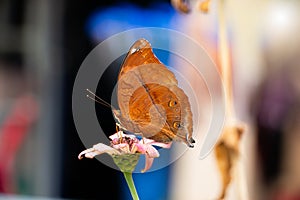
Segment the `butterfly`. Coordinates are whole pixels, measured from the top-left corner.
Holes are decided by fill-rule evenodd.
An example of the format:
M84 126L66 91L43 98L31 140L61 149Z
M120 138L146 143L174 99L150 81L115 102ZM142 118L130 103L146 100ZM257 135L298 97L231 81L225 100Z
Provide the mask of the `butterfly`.
M195 141L192 137L193 128L193 124L191 108L188 97L178 85L178 82L175 76L153 53L150 43L145 39L139 39L133 44L124 60L119 73L118 80L118 86L117 91L119 110L113 108L113 113L116 120L120 127L133 133L140 134L144 137L160 142L168 143L174 141L184 142L190 147L194 146Z

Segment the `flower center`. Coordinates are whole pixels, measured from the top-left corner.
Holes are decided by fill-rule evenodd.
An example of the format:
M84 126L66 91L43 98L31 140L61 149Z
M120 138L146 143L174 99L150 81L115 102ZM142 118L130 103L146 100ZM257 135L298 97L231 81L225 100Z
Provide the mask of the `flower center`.
M132 149L133 145L134 144L139 142L139 140L137 138L133 137L124 136L124 137L117 138L111 141L111 145L126 144L128 144L130 150Z

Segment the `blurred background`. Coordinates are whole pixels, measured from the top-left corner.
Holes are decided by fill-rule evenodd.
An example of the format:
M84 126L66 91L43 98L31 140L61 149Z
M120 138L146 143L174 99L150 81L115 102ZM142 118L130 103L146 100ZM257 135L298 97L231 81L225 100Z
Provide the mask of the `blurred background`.
M76 155L85 149L77 135L72 116L72 89L76 74L83 60L95 46L113 34L136 27L163 27L178 30L190 36L203 46L214 61L218 64L217 49L217 0L212 0L210 13L204 14L197 10L197 1L191 1L193 11L187 15L176 12L168 0L143 1L122 1L94 0L84 1L72 0L0 0L0 199L130 199L128 190L121 173L105 166L96 160L78 160ZM246 180L250 199L275 200L300 200L300 162L298 156L300 152L300 33L300 2L295 0L226 0L226 9L232 66L233 66L235 106L238 118L248 124L247 130L242 140L242 162L246 172ZM213 153L203 160L198 160L199 152L189 150L182 158L170 166L154 172L134 175L136 186L142 200L153 199L180 199L203 200L216 199L220 191L220 181ZM231 183L227 199L237 199L237 187ZM105 122L108 132L113 132L115 128L112 117ZM108 91L103 91L103 99L111 97ZM115 69L111 76L115 78L119 70ZM118 68L121 60L113 64ZM198 52L190 52L196 56Z

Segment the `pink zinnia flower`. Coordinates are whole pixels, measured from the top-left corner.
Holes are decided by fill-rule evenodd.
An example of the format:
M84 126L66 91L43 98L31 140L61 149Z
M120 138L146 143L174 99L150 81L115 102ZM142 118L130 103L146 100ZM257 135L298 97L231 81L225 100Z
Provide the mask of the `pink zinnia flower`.
M170 148L171 143L166 144L164 143L160 143L150 139L144 138L140 140L133 135L124 134L122 130L108 137L111 139L111 146L106 145L102 143L99 143L90 148L83 151L79 154L78 158L81 159L84 157L89 158L93 158L97 155L101 154L106 153L112 156L119 167L122 168L115 160L116 156L123 157L130 155L135 155L139 156L140 154L144 154L146 159L145 160L145 168L141 171L144 172L150 169L153 163L154 158L159 157L159 153L154 146L165 148ZM138 163L136 162L133 167Z

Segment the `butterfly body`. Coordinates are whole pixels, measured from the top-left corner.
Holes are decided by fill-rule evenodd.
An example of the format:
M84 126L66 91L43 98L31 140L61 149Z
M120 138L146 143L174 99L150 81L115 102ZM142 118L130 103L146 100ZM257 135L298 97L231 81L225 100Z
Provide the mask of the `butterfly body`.
M118 102L120 110L113 110L114 115L122 128L132 132L154 140L160 142L168 143L174 141L180 141L185 142L188 146L192 147L194 142L192 135L193 130L192 115L188 98L182 89L178 87L178 82L175 76L166 66L162 64L152 51L150 43L144 39L140 39L131 47L121 67L118 79L118 87L117 92L118 98Z

